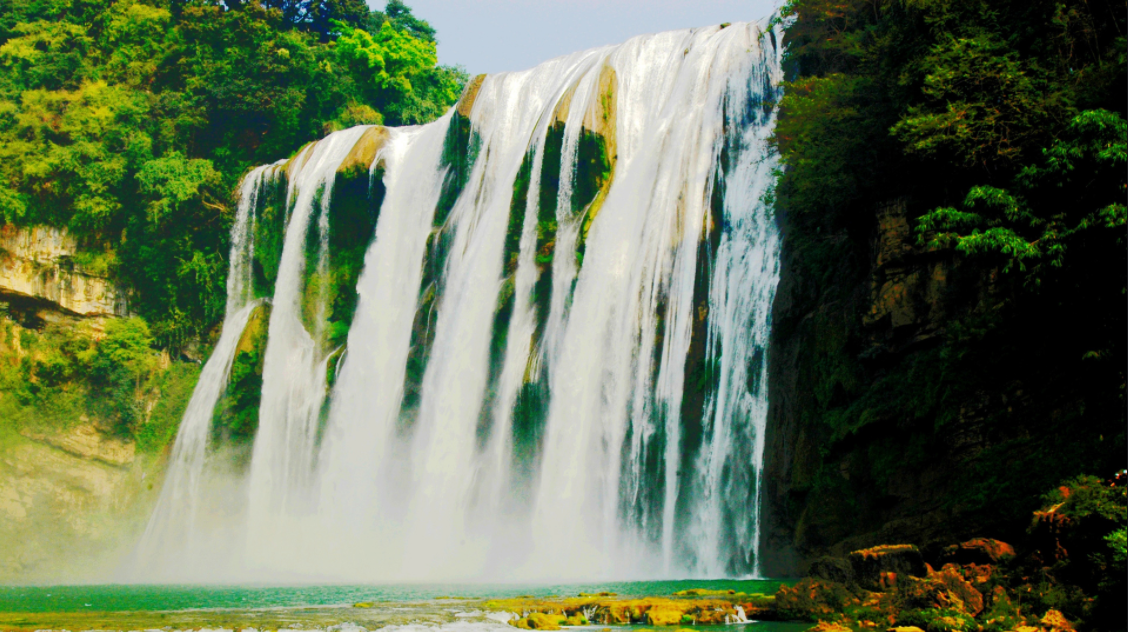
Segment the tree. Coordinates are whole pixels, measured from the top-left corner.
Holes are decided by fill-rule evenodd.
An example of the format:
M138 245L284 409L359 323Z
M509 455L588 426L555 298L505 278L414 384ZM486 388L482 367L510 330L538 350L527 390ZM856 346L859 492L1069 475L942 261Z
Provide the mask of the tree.
M1128 210L1125 205L1125 192L1128 188L1128 124L1121 115L1104 110L1083 111L1074 117L1060 138L1042 151L1042 160L1027 166L1019 172L1009 190L986 185L972 187L960 208L940 207L919 218L918 231L922 240L939 247L951 247L964 254L1002 259L1004 270L1015 268L1028 273L1028 281L1037 284L1045 265L1061 268L1068 263L1067 252L1074 243L1087 238L1091 244L1093 233L1104 233L1102 240L1122 249Z

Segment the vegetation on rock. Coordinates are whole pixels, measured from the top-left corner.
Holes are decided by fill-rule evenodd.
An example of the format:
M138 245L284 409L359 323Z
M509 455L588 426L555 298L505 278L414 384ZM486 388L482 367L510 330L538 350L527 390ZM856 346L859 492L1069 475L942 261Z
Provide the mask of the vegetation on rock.
M713 591L701 589L690 589L669 597L626 598L607 593L595 595L585 594L572 598L535 599L530 597L486 601L483 605L487 610L520 613L509 624L522 629L556 630L563 626L596 625L648 625L652 626L711 625L731 623L739 620L737 608L750 615L758 614L767 619L776 619L774 597L758 594L746 594L733 591Z
M0 224L61 226L79 239L74 261L129 288L132 319L96 325L67 321L38 332L5 320L27 340L3 367L5 422L71 424L88 415L114 433L137 438L142 449L162 449L172 440L199 368L177 362L182 351L196 356L224 315L228 244L237 182L251 166L279 159L328 132L361 123L423 123L440 115L460 94L467 75L459 69L436 65L435 31L399 0L390 0L384 12L370 11L362 0L261 0L219 1L120 0L95 4L65 1L20 3L0 10ZM311 273L306 293L327 295L326 345L340 346L355 311L357 279L383 194L364 168L339 173L328 238L331 254L325 278ZM248 439L255 431L266 321L263 312L234 362L229 390L217 410L216 435L232 439ZM265 183L255 213L254 294L270 296L277 273L288 212L284 180ZM159 361L158 348L173 349L172 362Z
M846 579L824 560L811 566L811 576L790 587L782 587L776 595L775 608L782 617L829 622L855 631L876 627L913 627L929 632L1095 630L1124 629L1123 600L1126 568L1109 533L1119 533L1128 517L1128 498L1124 492L1128 477L1123 474L1107 482L1087 475L1068 481L1045 497L1043 507L1033 513L1033 523L1016 546L983 537L935 550L922 574L885 571L895 565L873 563L903 553L905 547L880 547L851 553L845 562L859 573Z
M361 0L210 1L128 0L93 3L63 1L22 3L3 9L0 33L0 221L21 225L46 224L69 227L87 251L112 254L107 273L133 289L132 308L149 322L159 343L178 347L208 331L222 318L227 245L236 182L251 166L279 159L326 132L361 123L420 123L436 117L457 98L467 77L461 70L436 65L434 31L399 0L390 1L385 12L370 12Z
M1078 475L1106 476L1125 467L1125 247L1128 135L1127 9L1122 2L1066 0L947 1L793 0L782 11L791 20L785 64L788 76L774 139L783 164L776 192L784 249L769 365L771 406L766 454L766 552L784 573L801 561L891 541L929 546L986 535L1015 541L1024 531L1043 490Z
M155 350L149 329L141 318L93 320L64 320L46 325L42 330L21 326L19 314L11 314L7 303L0 304L0 371L0 432L64 430L89 421L111 435L136 439L138 449L145 452L157 452L170 445L199 373L199 367L194 364L169 362L167 355Z

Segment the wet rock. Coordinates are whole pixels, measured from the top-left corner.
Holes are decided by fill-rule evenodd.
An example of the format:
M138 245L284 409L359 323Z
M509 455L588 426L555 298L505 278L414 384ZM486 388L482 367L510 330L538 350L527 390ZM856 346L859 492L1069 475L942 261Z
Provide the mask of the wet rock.
M390 136L387 128L380 126L374 126L364 132L338 167L337 172L341 174L347 174L358 170L364 173L368 172L378 152L387 142Z
M883 545L853 552L848 557L858 583L865 589L883 591L895 585L900 577L925 577L927 571L923 558L919 550L914 545Z
M473 77L467 84L461 97L455 107L459 115L469 119L473 105L486 78L486 74L480 74Z

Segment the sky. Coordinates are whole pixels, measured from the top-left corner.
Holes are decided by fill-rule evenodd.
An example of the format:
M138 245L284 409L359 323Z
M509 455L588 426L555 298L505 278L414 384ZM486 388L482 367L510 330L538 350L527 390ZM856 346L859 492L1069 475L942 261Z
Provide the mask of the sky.
M427 21L437 30L439 64L462 65L472 75L530 68L547 59L603 45L620 43L636 35L730 22L759 20L771 14L781 0L404 0L416 16ZM384 0L368 0L374 8L383 9Z

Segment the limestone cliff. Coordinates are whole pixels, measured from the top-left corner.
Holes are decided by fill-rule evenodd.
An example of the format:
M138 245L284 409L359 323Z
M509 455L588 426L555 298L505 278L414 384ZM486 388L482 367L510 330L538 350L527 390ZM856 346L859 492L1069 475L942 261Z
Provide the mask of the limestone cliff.
M93 274L73 262L78 250L76 239L64 229L42 226L18 228L10 224L4 224L0 229L0 295L12 294L48 302L69 313L82 316L123 316L129 312L125 293L107 278Z

